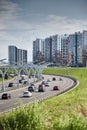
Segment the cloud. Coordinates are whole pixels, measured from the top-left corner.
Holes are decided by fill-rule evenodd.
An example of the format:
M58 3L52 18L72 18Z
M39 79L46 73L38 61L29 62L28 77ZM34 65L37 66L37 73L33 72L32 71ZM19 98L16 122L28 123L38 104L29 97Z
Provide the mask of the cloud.
M37 30L41 32L42 29L42 33L44 30L45 33L48 32L52 33L52 31L55 35L55 32L60 33L58 34L63 33L68 33L68 34L73 32L73 33L77 31L81 31L85 29L86 31L87 27L87 20L83 20L73 19L69 19L68 17L64 16L50 15L48 15L47 20L46 22L41 24L42 25L37 24L39 25L36 25Z
M13 19L17 16L15 15L16 13L19 9L18 5L14 3L13 3L9 0L0 0L0 14L1 20L0 21L9 20L9 19ZM14 15L13 16L13 14L14 14Z

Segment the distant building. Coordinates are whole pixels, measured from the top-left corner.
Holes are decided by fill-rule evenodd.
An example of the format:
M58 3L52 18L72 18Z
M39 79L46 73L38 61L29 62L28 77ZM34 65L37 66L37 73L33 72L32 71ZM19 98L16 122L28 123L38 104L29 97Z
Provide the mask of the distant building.
M18 56L17 52L18 54L17 47L15 46L8 46L8 60L10 61L8 61L10 65L15 64L16 66L17 62L17 54Z
M10 65L22 65L27 63L27 50L18 49L16 46L8 46L8 58L9 62L8 60L9 64Z
M61 61L62 65L66 66L70 64L71 56L69 50L69 36L65 34L66 35L62 35L61 38Z
M71 56L71 65L75 66L79 66L79 64L82 64L82 44L83 46L82 41L82 34L83 33L77 32L73 34L71 34L69 35L69 39L70 43L69 44L69 48Z
M83 58L83 66L86 66L87 68L87 31L85 30L83 30L82 35L83 48L82 52Z
M61 36L57 34L58 35L53 35L49 37L47 37L43 40L41 39L37 39L34 41L33 42L33 63L40 63L44 61L45 62L51 62L56 65L75 66L86 66L87 64L87 31L83 30L82 34L81 32L76 32L72 34L67 35L65 34L66 35L61 35Z
M45 61L48 62L52 62L56 63L58 61L57 57L58 59L58 55L61 51L61 37L58 35L54 35L52 36L48 37L50 38L45 38Z
M85 30L84 29L82 33L82 37L83 47L85 47L86 46L87 48L87 31Z
M40 39L35 39L37 40L33 41L33 63L39 63L44 61L44 40Z

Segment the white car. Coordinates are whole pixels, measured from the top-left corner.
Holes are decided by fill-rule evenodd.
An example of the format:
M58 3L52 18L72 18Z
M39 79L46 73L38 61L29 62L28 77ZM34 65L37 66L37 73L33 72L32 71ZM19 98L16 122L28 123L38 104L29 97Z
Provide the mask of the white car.
M24 91L23 93L23 97L31 97L32 95L32 93L28 91Z

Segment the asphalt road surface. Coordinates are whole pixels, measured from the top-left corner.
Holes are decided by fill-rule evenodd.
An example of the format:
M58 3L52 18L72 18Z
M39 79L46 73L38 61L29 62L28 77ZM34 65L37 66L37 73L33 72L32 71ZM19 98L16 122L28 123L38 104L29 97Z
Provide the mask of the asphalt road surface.
M20 89L15 89L8 92L11 94L11 99L2 100L1 98L0 98L0 109L0 113L5 112L7 112L11 110L17 108L15 107L19 106L20 102L25 105L34 101L42 101L42 100L53 96L58 95L66 91L72 86L73 86L74 82L72 79L66 77L62 77L62 80L59 80L60 76L46 75L44 75L44 80L47 81L47 79L50 79L51 82L49 82L50 86L48 87L46 87L46 91L44 92L38 92L36 88L36 90L35 92L32 92L32 97L26 97L28 98L23 97L23 91L28 90L28 86L19 88ZM54 86L57 85L59 86L60 90L56 91L53 91L53 86ZM38 88L38 86L41 82L41 81L35 84L37 86L35 87ZM56 81L52 81L53 76L54 77L56 78ZM1 95L3 94L1 93L0 92L0 97L1 97Z

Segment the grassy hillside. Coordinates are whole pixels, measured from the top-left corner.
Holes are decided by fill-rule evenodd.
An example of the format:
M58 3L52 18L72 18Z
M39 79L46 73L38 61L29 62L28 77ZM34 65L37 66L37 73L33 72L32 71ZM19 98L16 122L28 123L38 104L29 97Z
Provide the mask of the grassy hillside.
M87 130L87 69L85 68L48 68L43 71L43 72L49 74L55 74L66 75L74 77L79 81L79 85L70 91L64 94L47 99L40 103L35 103L26 107L27 108L21 107L17 110L1 116L0 119L0 126L1 126L0 130L41 130Z
M69 124L70 126L70 130L72 125L70 124L75 124L76 123L78 130L80 130L78 127L78 124L81 129L82 130L84 129L86 130L87 128L87 69L83 68L63 68L58 69L56 68L52 69L50 68L46 68L48 69L44 70L44 73L55 74L66 75L74 77L79 81L79 85L71 91L62 95L54 97L48 100L44 101L44 109L48 111L50 119L50 123L53 127L53 128L57 129L61 130L66 128L68 130L67 128L67 124L69 128ZM76 129L77 130L76 128L72 128L74 130ZM61 127L65 126L64 127L64 128ZM82 124L81 122L82 120ZM60 129L59 128L60 126Z

